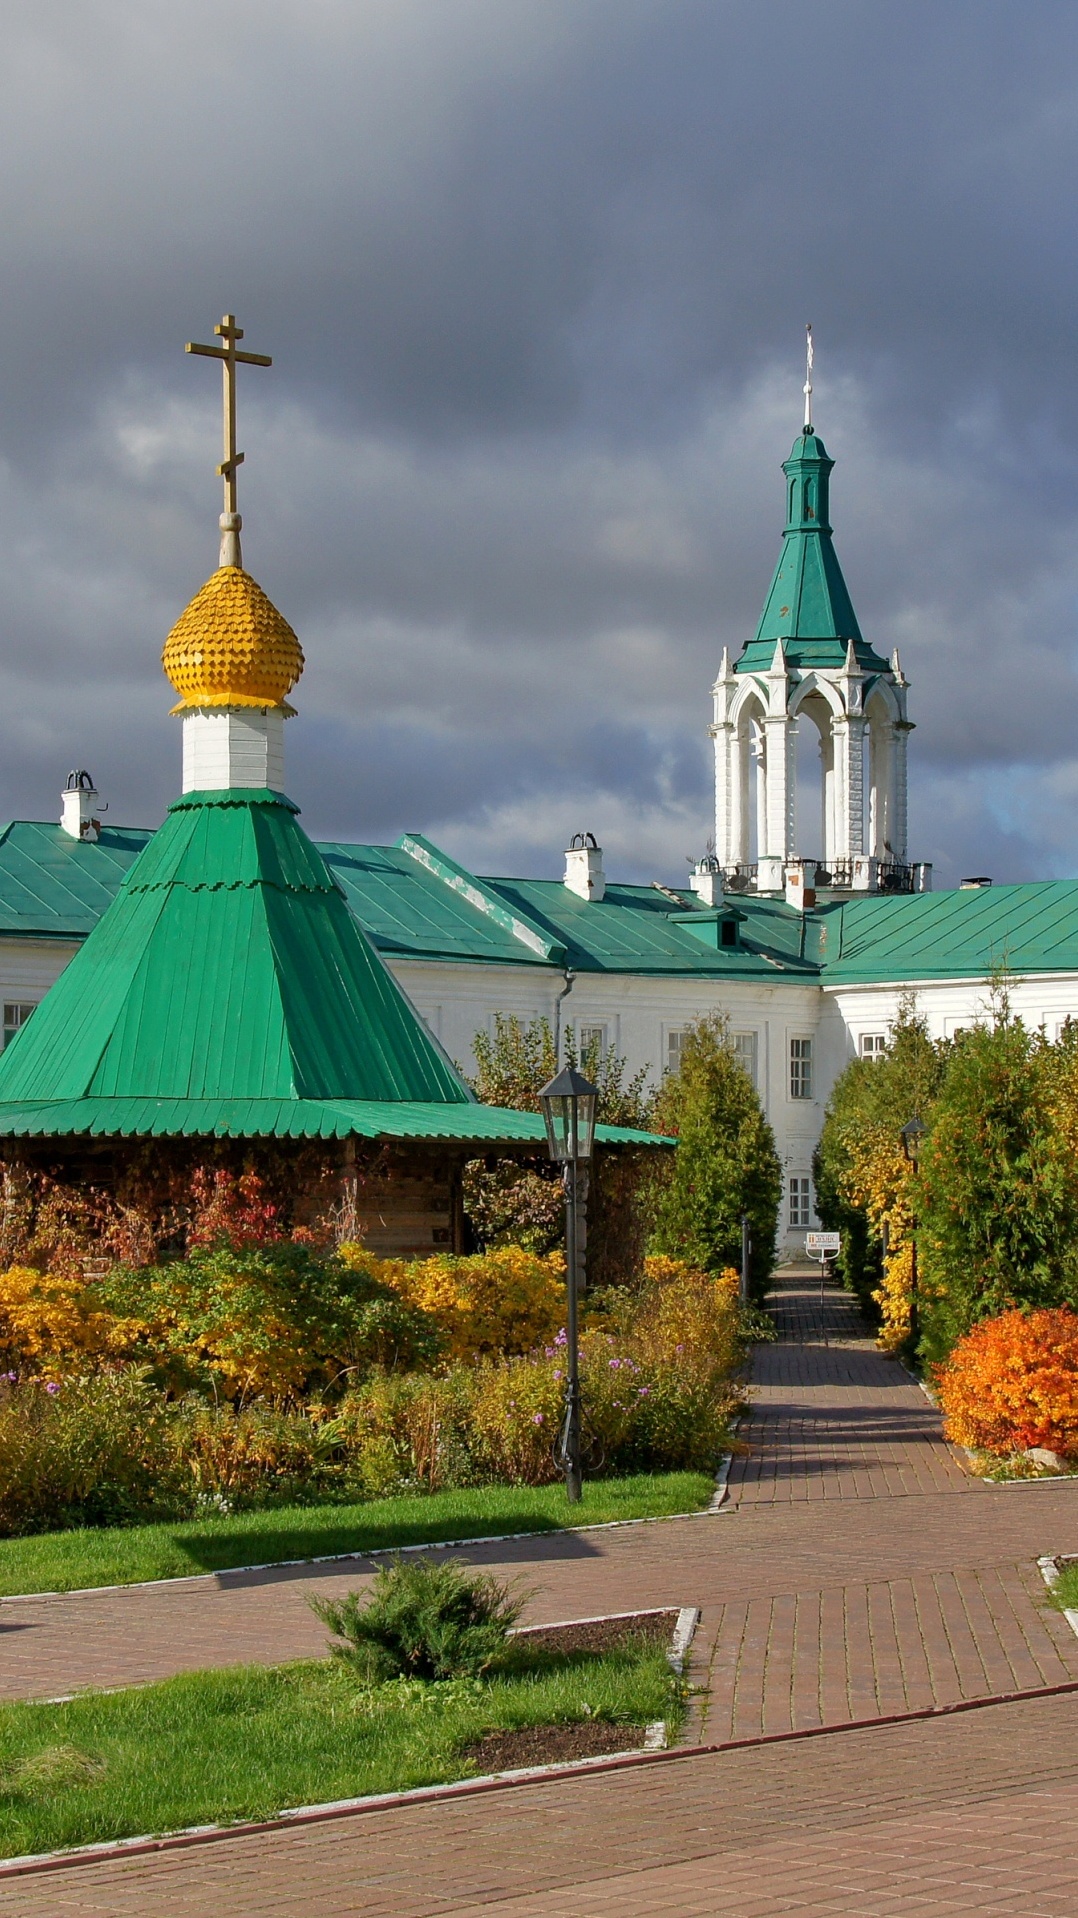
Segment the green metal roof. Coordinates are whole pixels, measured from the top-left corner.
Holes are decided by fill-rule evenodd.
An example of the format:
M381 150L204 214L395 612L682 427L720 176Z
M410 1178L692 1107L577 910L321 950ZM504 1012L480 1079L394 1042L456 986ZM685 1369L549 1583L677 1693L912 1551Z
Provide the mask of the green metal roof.
M741 945L722 949L689 930L707 921L688 889L675 897L651 887L610 885L602 902L585 902L558 881L475 877L418 835L408 835L394 848L337 843L315 847L295 828L303 852L273 833L265 846L267 880L278 861L277 894L289 896L289 881L317 878L316 894L345 901L370 943L388 958L424 959L610 974L847 984L983 976L1004 961L1015 971L1078 972L1078 880L915 895L868 895L801 913L775 898L737 895ZM82 941L94 928L152 835L136 829L108 829L97 844L74 841L57 826L19 821L0 831L0 934ZM227 842L223 832L192 843L190 849L201 887L229 886L226 857L250 860L254 843L242 833ZM240 950L241 966L248 956L238 897L221 923ZM76 1031L86 1026L88 1000L79 989L77 1008L64 996ZM38 1011L17 1043L20 1052L44 1018ZM161 845L143 868L140 888L163 854ZM59 984L44 1003L54 1007Z
M509 922L512 916L503 907L499 915L489 908L496 902L477 879L471 893L449 882L450 872L465 873L444 855L437 855L444 872L416 856L417 849L429 843L410 834L394 848L330 843L318 847L357 919L378 949L388 955L542 966L560 962L554 950L544 953L542 933L533 928L520 928L531 936L521 938ZM490 906L478 899L481 892L488 894Z
M955 978L986 978L995 968L1004 967L1016 973L1078 972L1078 881L1055 881L956 890L909 896L868 896L823 909L816 915L819 959L824 984L888 983Z
M734 668L738 673L765 672L772 664L777 642L783 642L787 664L802 670L818 667L841 668L852 640L858 664L865 671L888 671L887 664L862 637L833 543L829 514L829 478L834 465L819 437L810 428L799 436L783 469L787 479L787 520L780 557L755 637L745 647Z
M334 1138L353 1136L371 1139L515 1145L546 1144L542 1115L470 1103L450 1105L435 1102L265 1099L94 1098L63 1101L0 1102L0 1135L9 1136L175 1137L180 1136ZM674 1143L661 1136L624 1127L598 1125L595 1136L601 1144L663 1146Z
M0 1103L103 1098L389 1100L468 1104L470 1094L361 931L320 854L301 831L291 802L267 791L186 794L130 869L113 902L37 1011L0 1058Z
M738 897L735 908L741 917L739 947L727 948L702 941L691 929L698 919L711 919L699 909L691 892L685 892L680 910L668 894L653 887L607 884L602 902L586 901L558 881L499 879L485 881L496 894L560 940L566 950L566 963L573 971L662 975L693 975L773 981L777 975L814 976L816 967L802 958L803 916L781 902Z
M146 830L103 827L97 843L77 841L57 824L14 820L0 831L0 931L32 936L69 939L87 936L115 895L128 869L152 835Z

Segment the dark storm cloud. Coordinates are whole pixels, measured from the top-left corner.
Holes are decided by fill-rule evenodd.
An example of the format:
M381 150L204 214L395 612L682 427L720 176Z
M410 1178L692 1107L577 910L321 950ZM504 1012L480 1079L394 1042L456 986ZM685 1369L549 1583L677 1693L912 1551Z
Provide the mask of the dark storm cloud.
M864 628L886 649L897 644L914 685L913 843L951 877L972 865L1016 876L1078 868L1061 820L1078 780L1072 733L1078 552L1078 262L1070 206L1078 160L1078 15L1060 0L915 0L901 9L853 0L349 0L253 0L149 9L132 0L48 1L0 28L0 810L50 813L67 764L88 761L123 817L156 819L176 787L178 744L155 662L166 629L213 562L216 375L178 350L230 306L276 367L247 377L242 403L245 558L302 634L309 662L289 743L291 778L313 830L381 836L420 826L485 865L555 870L564 832L592 825L626 874L677 876L707 836L707 693L723 642L737 650L755 621L778 546L782 460L798 422L800 326L811 316L819 339L818 418L834 455L837 542Z

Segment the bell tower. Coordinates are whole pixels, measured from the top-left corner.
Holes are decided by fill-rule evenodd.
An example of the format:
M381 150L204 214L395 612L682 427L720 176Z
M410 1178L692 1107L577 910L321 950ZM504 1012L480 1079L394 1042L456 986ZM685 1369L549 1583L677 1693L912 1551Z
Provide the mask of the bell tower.
M801 868L800 883L836 892L928 890L931 868L909 865L907 846L907 684L896 651L888 663L862 635L833 544L829 491L834 463L811 422L812 343L810 329L805 424L784 464L786 517L781 552L755 636L733 663L725 649L714 689L715 846L729 890L783 893L791 867ZM819 802L806 829L804 795L798 795L799 738L806 730L819 747Z

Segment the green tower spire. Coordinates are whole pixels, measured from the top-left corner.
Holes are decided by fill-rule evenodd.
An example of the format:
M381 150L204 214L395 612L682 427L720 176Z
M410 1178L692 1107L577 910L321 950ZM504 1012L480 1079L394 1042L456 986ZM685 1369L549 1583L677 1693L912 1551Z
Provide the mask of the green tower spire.
M818 667L841 669L852 641L858 666L869 672L888 671L887 664L863 638L834 547L830 519L829 482L834 463L818 435L809 423L795 441L789 458L785 462L787 516L782 549L755 637L746 646L734 669L739 673L766 672L772 664L777 642L783 642L787 664L803 671Z

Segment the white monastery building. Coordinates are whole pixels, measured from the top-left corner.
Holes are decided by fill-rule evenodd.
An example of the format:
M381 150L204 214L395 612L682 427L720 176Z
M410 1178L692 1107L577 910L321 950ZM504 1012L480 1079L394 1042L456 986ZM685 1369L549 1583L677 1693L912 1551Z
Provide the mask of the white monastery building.
M685 885L620 885L590 832L575 835L559 880L474 876L416 831L391 846L328 844L320 848L362 926L448 1055L469 1069L476 1031L491 1029L496 1014L548 1018L561 1040L597 1041L656 1078L676 1062L684 1029L702 1013L726 1014L733 1044L759 1091L787 1172L784 1227L789 1250L814 1221L811 1161L830 1088L850 1057L883 1049L902 994L913 991L934 1035L949 1036L985 1015L989 974L1006 963L1014 1012L1051 1035L1078 1010L1078 881L996 886L981 878L939 894L907 845L908 686L897 653L885 660L861 633L832 542L829 491L832 462L812 425L808 385L805 426L784 465L786 522L781 552L759 626L735 660L724 652L714 688L715 816L712 844ZM58 823L15 821L0 830L0 992L5 1046L14 1038L115 894L151 834L104 824L92 779L80 771L69 776ZM184 790L285 786L282 715L255 708L238 716L202 715L184 722ZM819 740L819 772L813 793L797 792L800 735Z

